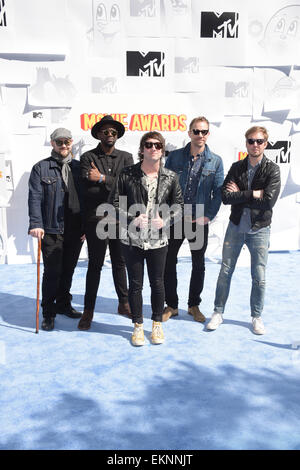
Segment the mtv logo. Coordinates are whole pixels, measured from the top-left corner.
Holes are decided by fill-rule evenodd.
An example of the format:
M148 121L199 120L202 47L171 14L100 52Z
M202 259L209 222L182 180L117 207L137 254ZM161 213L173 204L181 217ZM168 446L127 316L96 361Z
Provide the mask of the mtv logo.
M130 0L130 16L137 17L155 17L156 15L155 0Z
M225 12L221 13L204 11L205 12L201 12L201 22L200 37L205 38L238 38L239 13L233 12Z
M92 77L91 87L92 91L92 93L116 93L117 89L116 82L116 78L110 77L105 78L97 77Z
M228 98L248 98L249 96L249 83L245 82L240 82L236 83L232 82L226 82L225 85L225 97Z
M146 53L137 51L127 51L127 76L137 76L160 77L164 77L165 73L165 52L150 52Z
M175 57L175 73L199 73L200 71L200 59L197 57L192 57L188 58L182 57Z
M276 141L275 143L271 142L268 142L268 144L265 150L265 155L271 160L278 164L281 164L290 163L290 154L291 142L289 141Z
M6 12L5 5L5 0L0 0L0 27L3 26L7 26Z

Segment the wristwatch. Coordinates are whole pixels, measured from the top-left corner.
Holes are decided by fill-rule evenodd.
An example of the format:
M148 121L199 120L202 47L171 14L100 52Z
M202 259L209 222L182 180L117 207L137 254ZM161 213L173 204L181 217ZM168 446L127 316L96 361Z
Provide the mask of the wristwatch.
M102 174L100 174L100 178L99 178L98 182L101 183L104 181L104 175Z

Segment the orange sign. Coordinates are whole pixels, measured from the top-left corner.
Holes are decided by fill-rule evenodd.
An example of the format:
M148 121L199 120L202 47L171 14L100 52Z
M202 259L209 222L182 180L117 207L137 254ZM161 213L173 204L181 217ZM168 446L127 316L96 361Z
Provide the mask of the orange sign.
M186 115L164 114L133 114L128 125L128 114L123 114L111 114L112 117L123 124L126 130L147 132L148 131L158 131L162 132L167 131L173 132L178 131L187 131L186 121L187 117ZM90 129L107 114L101 114L91 113L93 114L84 113L80 115L81 123L81 128L86 131Z
M241 152L241 150L238 154L238 160L242 160L247 157L247 152Z

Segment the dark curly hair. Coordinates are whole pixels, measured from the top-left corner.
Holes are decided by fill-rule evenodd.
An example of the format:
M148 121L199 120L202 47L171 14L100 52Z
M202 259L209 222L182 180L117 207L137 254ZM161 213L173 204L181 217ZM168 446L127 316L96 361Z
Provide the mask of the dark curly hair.
M163 136L159 132L155 131L151 131L146 133L142 136L142 137L140 141L138 155L139 160L142 161L143 159L143 153L145 142L149 139L157 139L163 145L162 152L162 157L164 156L165 152L165 140Z

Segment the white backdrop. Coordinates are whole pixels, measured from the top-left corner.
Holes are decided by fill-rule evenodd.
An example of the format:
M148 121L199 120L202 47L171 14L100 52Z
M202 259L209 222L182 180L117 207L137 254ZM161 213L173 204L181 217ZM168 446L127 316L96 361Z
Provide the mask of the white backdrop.
M244 132L251 126L257 124L267 126L271 141L266 154L280 165L282 179L282 191L274 211L270 250L299 250L300 203L300 2L275 0L264 9L260 1L218 0L57 0L0 0L0 155L4 156L0 173L1 206L9 205L1 211L1 234L7 233L6 256L1 260L10 263L35 262L35 244L28 235L27 188L29 174L33 164L51 153L49 137L54 128L63 126L72 129L75 144L73 149L77 159L85 151L98 143L90 135L90 127L105 114L111 114L126 125L126 134L118 143L119 148L130 151L136 156L139 139L144 132L154 129L160 130L166 139L168 151L188 143L187 128L192 117L204 115L211 121L210 149L222 156L226 172L232 162L245 155ZM229 208L223 206L210 228L209 257L219 257Z

